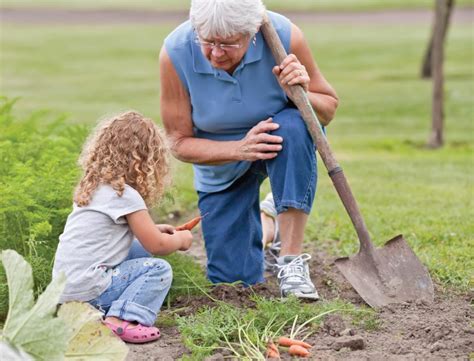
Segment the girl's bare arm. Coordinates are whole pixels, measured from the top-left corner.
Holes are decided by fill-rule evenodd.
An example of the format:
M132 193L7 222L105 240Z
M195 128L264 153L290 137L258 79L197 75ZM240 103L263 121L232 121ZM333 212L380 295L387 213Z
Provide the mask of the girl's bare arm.
M133 233L147 251L155 255L168 255L178 250L185 251L191 246L193 236L190 231L176 231L172 234L160 231L159 227L156 226L147 210L142 210L126 215L127 221Z

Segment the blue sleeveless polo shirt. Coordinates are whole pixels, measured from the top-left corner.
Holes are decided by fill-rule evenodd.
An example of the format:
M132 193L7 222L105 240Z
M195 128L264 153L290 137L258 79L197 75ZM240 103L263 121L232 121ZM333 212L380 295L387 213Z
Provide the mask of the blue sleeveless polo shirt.
M231 76L225 71L214 68L204 56L199 45L194 40L196 35L190 21L186 21L173 31L165 40L165 48L190 98L192 111L194 137L222 141L242 139L250 129L259 122L275 115L287 106L289 100L271 71L276 64L274 58L261 33L257 32L255 44L251 41L248 49L241 62ZM194 185L197 190L203 192L217 192L227 188L250 168L251 161L239 161L220 165L204 165L194 164ZM270 18L287 52L289 52L291 32L291 24L288 19L277 13L269 12Z

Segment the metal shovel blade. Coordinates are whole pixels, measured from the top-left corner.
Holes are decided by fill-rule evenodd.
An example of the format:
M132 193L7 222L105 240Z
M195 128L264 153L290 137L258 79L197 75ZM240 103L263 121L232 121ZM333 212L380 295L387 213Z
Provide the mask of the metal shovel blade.
M388 241L382 248L361 251L354 256L341 258L335 261L338 268L368 305L375 308L393 303L397 303L415 300L423 300L427 302L432 302L434 297L434 290L432 281L428 272L405 241L401 234Z

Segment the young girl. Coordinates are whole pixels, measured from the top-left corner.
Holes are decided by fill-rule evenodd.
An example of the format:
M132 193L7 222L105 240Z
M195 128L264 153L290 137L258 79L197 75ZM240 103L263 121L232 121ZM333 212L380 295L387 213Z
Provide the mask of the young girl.
M159 330L153 326L161 306L170 288L172 280L172 269L166 261L151 256L166 255L176 251L189 249L192 241L191 231L176 231L171 225L155 225L146 207L152 205L162 196L169 169L168 151L160 130L152 121L135 112L127 112L101 123L85 145L79 161L84 173L75 191L73 210L69 216L55 255L53 278L63 271L67 278L67 284L59 302L86 301L105 313L104 323L126 342L139 343L155 340L160 336Z

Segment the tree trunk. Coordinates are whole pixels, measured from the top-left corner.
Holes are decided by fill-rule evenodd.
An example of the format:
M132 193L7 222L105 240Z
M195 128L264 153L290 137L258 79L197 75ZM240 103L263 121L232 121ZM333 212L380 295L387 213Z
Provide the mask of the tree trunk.
M444 87L443 63L444 59L444 34L445 30L446 14L448 10L448 0L436 0L436 12L433 36L433 46L431 62L433 77L433 91L432 114L432 129L430 137L428 141L428 146L432 148L440 148L443 144L443 129L444 109L443 105L444 99L443 93Z
M434 39L434 32L435 30L433 25L433 31L431 35L429 43L425 53L422 65L421 72L421 78L431 78L432 74L432 64L431 60L432 56ZM447 12L445 13L445 17L443 31L443 39L445 39L449 25L452 12L454 5L454 0L447 0Z

